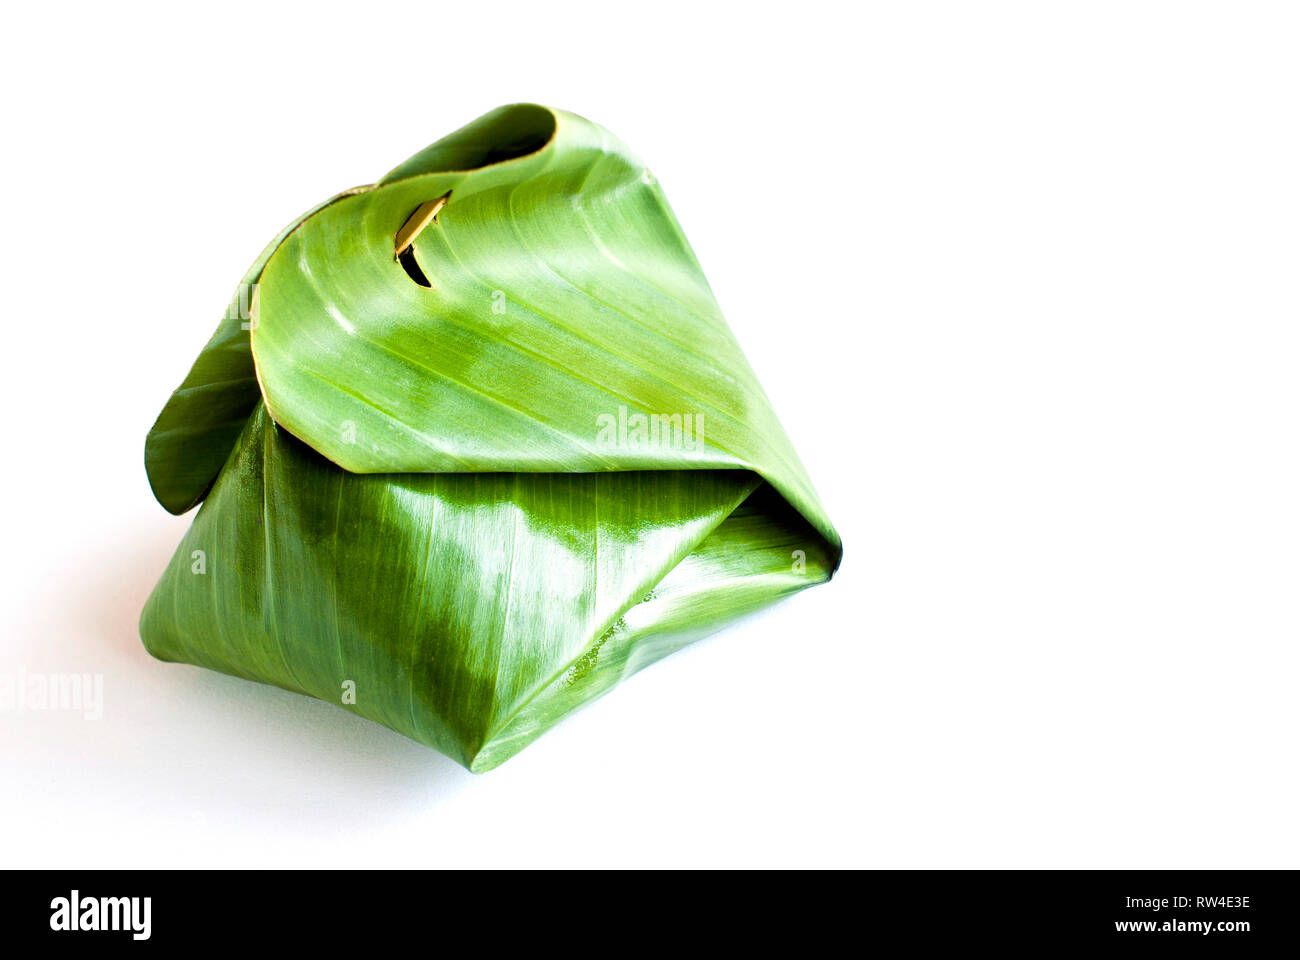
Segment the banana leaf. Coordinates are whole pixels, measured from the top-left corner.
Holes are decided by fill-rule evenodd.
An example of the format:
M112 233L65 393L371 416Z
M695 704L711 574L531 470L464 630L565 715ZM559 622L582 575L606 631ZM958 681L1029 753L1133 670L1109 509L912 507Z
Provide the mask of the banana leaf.
M157 500L173 514L203 504L141 615L141 639L156 658L199 665L331 701L443 752L477 773L499 765L565 716L642 667L754 611L831 577L841 557L841 542L718 306L658 183L626 147L600 127L568 112L518 104L494 111L420 152L373 185L342 193L295 221L257 258L213 336L147 436L145 466Z

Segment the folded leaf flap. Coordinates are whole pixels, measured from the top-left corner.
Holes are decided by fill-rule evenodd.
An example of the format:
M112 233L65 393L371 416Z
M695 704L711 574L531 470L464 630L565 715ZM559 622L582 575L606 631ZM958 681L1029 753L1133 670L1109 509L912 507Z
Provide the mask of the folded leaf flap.
M265 264L284 239L309 217L340 198L372 188L368 186L346 191L309 210L279 233L247 271L212 337L202 350L181 385L173 392L146 438L145 468L156 499L170 512L181 515L203 500L242 429L261 397L250 347L253 298ZM421 151L385 177L382 184L411 175L445 171L469 170L518 158L543 147L555 132L555 114L546 108L529 104L498 108Z
M264 268L251 347L264 398L276 422L345 469L358 473L583 472L742 468L758 472L807 518L838 556L839 542L790 443L732 333L656 180L622 143L596 125L569 113L521 105L494 112L408 161L372 190L342 199L299 225L276 249ZM410 248L425 285L394 254L394 238L418 207L448 193L449 200ZM473 170L441 168L479 163Z
M250 347L253 297L266 262L283 240L309 217L340 198L372 188L368 186L347 191L309 210L279 233L247 271L217 329L159 415L146 440L145 466L154 497L170 512L181 515L204 499L241 429L261 397ZM411 175L457 170L466 171L519 158L545 145L555 132L555 114L547 108L525 104L498 108L419 152L383 179L382 184Z

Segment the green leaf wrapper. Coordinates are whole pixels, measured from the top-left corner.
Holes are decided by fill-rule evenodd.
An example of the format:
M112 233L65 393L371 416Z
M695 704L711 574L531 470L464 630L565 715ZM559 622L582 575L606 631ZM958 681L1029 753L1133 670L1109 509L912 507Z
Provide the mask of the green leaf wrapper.
M657 183L623 145L601 128L567 112L523 105L498 109L418 154L375 185L339 195L291 225L257 260L233 306L148 435L145 464L156 497L172 513L204 504L141 616L141 637L156 658L192 663L336 702L482 771L501 763L568 713L643 666L790 593L829 579L840 559L840 541L727 324ZM448 200L400 259L394 240L420 206L445 195Z

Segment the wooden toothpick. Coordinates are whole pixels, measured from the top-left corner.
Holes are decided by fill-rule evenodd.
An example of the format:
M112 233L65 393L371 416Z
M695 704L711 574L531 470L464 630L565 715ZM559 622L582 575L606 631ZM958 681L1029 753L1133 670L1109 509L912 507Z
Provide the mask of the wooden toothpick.
M395 240L394 258L398 259L414 242L417 237L428 225L436 220L437 215L449 200L450 192L442 196L420 204L408 218L396 235Z

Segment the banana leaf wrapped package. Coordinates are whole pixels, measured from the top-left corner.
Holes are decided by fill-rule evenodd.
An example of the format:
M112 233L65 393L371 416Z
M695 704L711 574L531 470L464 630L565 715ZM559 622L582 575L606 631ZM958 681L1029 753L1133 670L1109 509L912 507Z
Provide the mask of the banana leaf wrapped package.
M294 222L256 259L214 335L161 413L146 441L146 468L155 497L173 514L202 506L142 613L140 629L147 650L161 660L194 664L331 701L441 751L477 773L500 764L566 715L649 663L793 592L829 579L840 561L841 542L731 331L657 182L626 148L604 129L567 112L520 104L495 110L412 157L374 185L341 193Z

